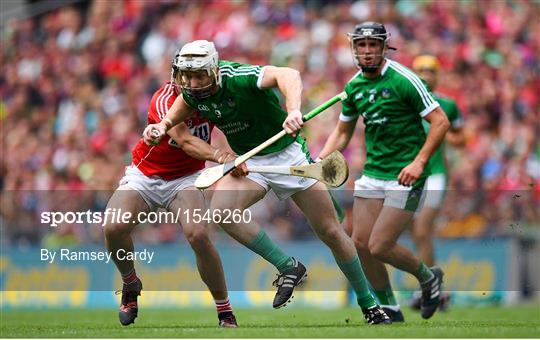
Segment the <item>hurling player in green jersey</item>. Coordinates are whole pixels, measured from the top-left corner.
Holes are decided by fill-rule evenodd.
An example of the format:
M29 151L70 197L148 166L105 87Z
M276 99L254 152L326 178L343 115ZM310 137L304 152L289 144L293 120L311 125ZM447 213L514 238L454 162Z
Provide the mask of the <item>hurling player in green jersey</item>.
M414 275L418 280L422 289L422 317L430 318L438 308L443 272L438 268L429 268L410 251L397 243L398 238L407 227L420 204L424 182L429 173L427 162L442 141L449 126L448 119L421 80L411 71L395 61L385 58L388 48L388 34L383 24L372 22L365 22L356 26L353 33L348 33L353 55L360 70L344 87L348 97L343 103L343 109L338 123L318 157L323 158L335 150L343 150L352 137L358 118L362 117L365 127L366 160L362 177L355 182L352 234L366 274L383 308L394 321L403 321L403 315L392 291L385 263ZM432 124L427 137L422 126L423 118Z
M147 126L143 135L147 143L154 142L166 134L171 127L182 122L196 110L213 123L224 133L230 146L236 154L242 154L259 145L283 129L289 134L247 161L247 165L294 165L307 164L310 158L304 141L297 133L303 125L301 109L302 82L299 72L291 68L270 66L257 66L224 61L220 61L213 43L205 40L199 40L185 44L175 57L173 77L182 86L182 92L168 111L161 123ZM330 195L324 184L312 179L284 175L248 173L245 166L236 170L236 175L228 175L217 182L211 202L213 212L224 213L238 209L246 209L263 198L270 189L281 199L292 198L305 215L317 235L331 250L339 267L356 292L358 304L362 309L365 319L371 324L381 324L390 323L390 319L376 303L363 272L353 241L340 226ZM306 278L306 269L303 264L283 252L269 237L259 225L242 221L238 223L229 220L219 224L232 237L274 265L280 273L274 284L278 288L273 304L273 308L279 308L287 304L292 296L294 288ZM277 89L284 95L286 110L282 109L274 89Z
M432 172L426 180L425 193L425 200L421 211L415 216L413 230L413 239L420 258L426 265L431 266L435 265L435 261L433 245L433 241L435 226L435 220L443 203L448 177L448 172L444 155L444 143L442 143L429 160L428 164ZM422 55L415 58L413 62L413 69L427 84L434 93L434 97L443 109L449 120L451 125L449 130L446 135L446 141L454 147L458 147L462 146L464 142L464 138L462 130L463 121L455 101L436 92L437 81L439 68L439 62L436 57L429 55ZM440 308L447 308L448 295L444 293L441 297L441 303ZM420 308L421 299L419 295L413 299L413 307ZM424 120L423 125L426 132L429 132L429 123Z

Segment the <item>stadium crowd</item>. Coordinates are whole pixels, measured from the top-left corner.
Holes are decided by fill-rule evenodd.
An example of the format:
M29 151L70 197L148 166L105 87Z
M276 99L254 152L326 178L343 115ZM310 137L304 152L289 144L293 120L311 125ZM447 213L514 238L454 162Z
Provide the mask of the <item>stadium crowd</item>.
M389 57L410 67L414 56L425 53L436 55L442 64L438 91L456 99L464 117L465 146L461 149L446 148L450 170L450 188L438 230L440 237L473 237L521 232L526 225L540 225L540 53L539 6L537 1L335 1L327 4L323 1L97 1L70 5L31 18L7 20L1 27L0 119L2 132L0 174L2 193L0 199L1 237L3 244L58 244L88 242L103 243L101 228L83 224L63 225L54 233L40 222L40 211L79 211L103 209L130 159L130 151L140 137L146 123L146 112L152 93L170 77L170 63L174 51L184 43L196 39L213 39L222 59L293 67L300 70L304 83L304 112L339 92L356 71L346 35L357 23L368 19L383 22L391 33L390 45L399 49ZM300 213L286 201L267 200L253 213L277 241L313 237ZM304 132L313 156L317 155L336 121L340 109L338 105L308 124ZM177 226L167 224L139 227L135 237L144 242L176 242L181 236ZM352 189L353 180L361 173L364 154L361 138L355 138L345 153L352 174L345 188ZM352 202L351 191L336 191L346 207Z

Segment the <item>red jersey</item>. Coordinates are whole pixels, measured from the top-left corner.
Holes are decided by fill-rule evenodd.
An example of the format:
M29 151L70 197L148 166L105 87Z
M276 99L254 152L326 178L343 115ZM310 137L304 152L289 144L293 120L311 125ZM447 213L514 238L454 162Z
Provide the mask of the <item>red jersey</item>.
M137 144L132 150L133 164L143 173L148 177L157 176L165 180L171 180L191 174L204 168L205 164L205 160L198 160L187 155L173 139L166 135L162 139L158 145L154 146L145 145L143 138ZM178 96L179 92L176 86L172 82L168 82L155 92L151 100L148 111L148 124L159 123L165 116L168 110ZM197 111L195 114L184 122L188 127L192 135L196 136L209 143L211 132L213 125L207 119L202 118Z

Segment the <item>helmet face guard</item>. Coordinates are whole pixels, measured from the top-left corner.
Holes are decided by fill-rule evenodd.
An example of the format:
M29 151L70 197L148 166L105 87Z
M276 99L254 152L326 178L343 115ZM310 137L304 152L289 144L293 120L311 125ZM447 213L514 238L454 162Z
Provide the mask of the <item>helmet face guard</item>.
M374 22L365 22L356 26L353 32L347 34L350 44L350 46L355 63L363 72L370 73L374 73L379 69L383 62L385 54L387 48L394 49L386 45L390 35L382 24ZM382 58L377 65L360 65L360 59L361 55L357 53L356 45L358 41L364 39L368 40L371 39L380 40L382 43L381 53L373 55L373 56Z
M173 60L171 76L174 82L181 87L188 95L198 99L204 99L210 97L221 84L221 78L218 69L218 54L213 43L205 40L197 40L184 45L180 50L176 52ZM204 72L210 79L210 83L197 87L192 86L191 81L193 73Z
M214 92L216 85L220 85L219 74L217 68L210 70L195 70L191 71L181 70L173 70L173 81L178 85L190 96L197 99L204 99L210 97ZM194 72L204 72L210 78L210 82L208 84L196 87L191 86L191 79Z

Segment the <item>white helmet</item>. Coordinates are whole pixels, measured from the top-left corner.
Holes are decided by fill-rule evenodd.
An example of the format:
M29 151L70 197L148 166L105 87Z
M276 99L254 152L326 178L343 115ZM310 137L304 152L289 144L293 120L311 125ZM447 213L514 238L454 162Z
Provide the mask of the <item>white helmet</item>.
M179 50L175 54L172 64L172 77L176 84L180 85L189 95L199 99L203 99L212 95L215 85L221 85L221 78L218 71L218 53L213 42L205 40L197 40L186 44ZM202 87L192 87L186 75L186 71L191 72L205 70L210 78L212 78L212 82Z

